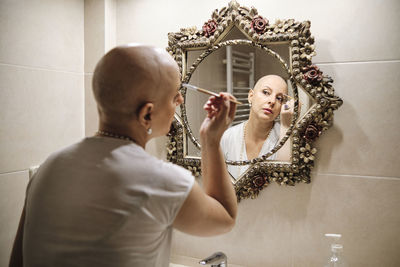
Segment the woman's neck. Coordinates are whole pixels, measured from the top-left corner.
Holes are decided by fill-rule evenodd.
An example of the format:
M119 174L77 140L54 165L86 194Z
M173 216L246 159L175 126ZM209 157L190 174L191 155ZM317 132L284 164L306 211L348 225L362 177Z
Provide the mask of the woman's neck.
M247 135L250 140L258 141L257 140L261 141L265 141L274 125L274 121L269 121L267 122L258 120L254 117L250 116L246 126L246 137Z
M145 146L148 140L148 138L147 134L143 131L143 133L139 133L134 131L128 127L122 126L117 124L113 124L100 121L99 126L99 131L102 131L116 135L125 136L131 138L137 144L145 149ZM140 129L140 127L135 127L136 129Z

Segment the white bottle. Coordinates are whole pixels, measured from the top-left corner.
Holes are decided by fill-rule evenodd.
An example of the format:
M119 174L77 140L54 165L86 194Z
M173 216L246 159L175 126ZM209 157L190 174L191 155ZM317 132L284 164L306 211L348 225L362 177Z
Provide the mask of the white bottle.
M326 237L332 240L330 247L331 251L331 254L328 260L328 263L323 267L345 267L348 265L344 262L343 255L343 245L338 243L341 236L341 234L325 234Z

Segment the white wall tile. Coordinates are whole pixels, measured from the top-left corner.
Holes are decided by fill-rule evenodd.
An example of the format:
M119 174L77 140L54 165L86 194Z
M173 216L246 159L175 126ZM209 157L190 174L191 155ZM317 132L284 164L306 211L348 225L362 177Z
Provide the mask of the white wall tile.
M400 36L397 32L400 24L400 2L396 0L379 1L371 0L360 0L348 1L344 0L332 1L323 1L313 0L305 2L288 0L269 2L261 0L244 0L238 2L243 6L255 6L259 13L274 23L276 19L286 19L293 18L298 21L311 20L311 33L316 37L316 47L317 55L314 62L331 62L400 59ZM170 1L166 2L154 1L139 1L119 0L117 4L117 45L132 42L138 42L150 44L161 47L167 47L167 32L178 32L182 27L196 26L199 30L205 21L211 18L211 13L216 9L220 9L227 5L229 1L213 1L209 0L201 1Z
M105 19L104 14L105 12L104 1L92 0L85 0L84 3L85 18L84 22L85 32L84 36L85 56L85 68L85 73L93 73L95 67L98 61L104 54L104 49L105 42L104 38L105 34Z
M117 0L105 0L105 52L115 47L116 45L116 16Z
M68 71L79 72L83 71L83 1L79 0L63 0L59 1L45 0L26 1L22 0L15 1L7 0L5 1L0 1L0 34L1 38L0 47L0 63L4 63Z
M85 29L84 39L85 47L85 73L93 73L97 63L105 53L116 45L116 0L84 0L85 20L84 25Z
M24 203L26 187L28 183L28 171L20 171L22 172L17 172L5 174L0 174L0 250L0 266L8 266L8 264L12 247L15 237Z
M400 82L400 61L395 62L373 62L361 64L344 64L324 65L320 66L323 71L332 76L335 81L333 84L338 95L343 99L344 103L335 113L334 126L322 135L316 144L319 149L317 163L317 172L344 174L400 177L400 161L398 155L400 148L399 136L400 126L400 91L398 86Z
M136 43L143 43L160 47L166 47L168 39L167 32L176 32L182 27L196 26L201 27L203 22L209 19L214 8L225 6L229 2L224 0L211 1L139 1L117 0L117 44ZM189 12L191 10L194 12Z
M84 135L84 128L83 108L84 102L83 75L77 74L24 68L4 65L0 65L0 105L2 109L0 116L0 172L6 172L25 169L30 166L40 164L51 152L76 141Z

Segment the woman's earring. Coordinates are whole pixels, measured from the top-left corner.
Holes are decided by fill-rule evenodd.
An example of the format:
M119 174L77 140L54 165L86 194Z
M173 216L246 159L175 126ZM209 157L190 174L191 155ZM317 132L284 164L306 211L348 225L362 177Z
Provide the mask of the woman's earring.
M150 128L148 129L147 130L147 134L150 135L152 134L152 129Z
M250 101L249 102L249 107L251 107L251 105L252 105Z

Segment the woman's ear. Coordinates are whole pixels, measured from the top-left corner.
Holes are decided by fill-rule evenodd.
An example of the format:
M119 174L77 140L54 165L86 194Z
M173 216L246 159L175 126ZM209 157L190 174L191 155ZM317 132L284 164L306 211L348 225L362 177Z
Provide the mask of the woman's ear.
M146 129L150 128L151 127L153 112L154 108L154 104L149 102L142 105L142 106L139 110L139 123Z
M248 95L248 102L251 103L252 102L252 98L254 93L253 89L250 89Z

